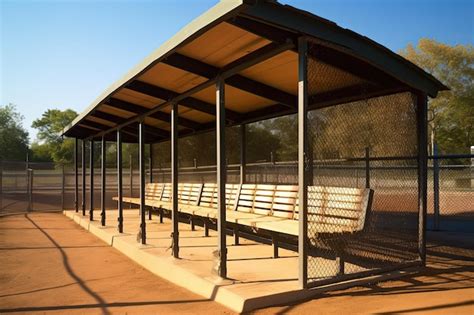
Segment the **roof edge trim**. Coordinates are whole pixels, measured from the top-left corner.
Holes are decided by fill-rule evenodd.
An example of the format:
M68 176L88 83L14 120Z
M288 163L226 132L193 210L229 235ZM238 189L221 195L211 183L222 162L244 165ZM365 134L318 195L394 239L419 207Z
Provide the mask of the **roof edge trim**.
M94 100L89 106L61 131L60 135L65 135L71 129L82 120L110 95L122 87L174 51L182 45L190 41L216 24L232 15L236 15L239 11L244 9L249 4L253 4L253 1L245 0L222 0L185 26L168 40L139 63L118 80L111 85Z

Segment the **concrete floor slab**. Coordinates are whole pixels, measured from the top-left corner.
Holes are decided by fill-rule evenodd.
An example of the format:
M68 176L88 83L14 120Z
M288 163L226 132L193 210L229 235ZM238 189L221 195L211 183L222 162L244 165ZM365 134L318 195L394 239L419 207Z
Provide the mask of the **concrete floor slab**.
M140 220L138 209L126 209L124 213L124 234L119 234L116 227L117 210L107 211L107 224L104 228L99 221L90 222L87 216L71 211L64 211L64 214L75 222L153 273L169 281L204 297L220 303L237 312L242 312L283 303L288 303L312 297L323 291L353 286L355 281L308 290L301 290L298 284L298 253L280 248L280 258L273 259L273 246L241 238L240 245L233 245L233 237L228 235L228 279L223 280L215 274L214 270L217 245L217 232L211 230L208 237L204 237L204 230L197 226L195 231L191 231L190 224L179 223L180 237L180 259L176 259L171 256L171 222L166 218L162 224L155 215L151 221L147 219L147 246L137 242ZM317 257L321 271L336 271L336 261ZM347 264L346 269L359 270L358 266ZM404 273L395 272L390 276L397 277ZM329 276L321 273L322 278Z

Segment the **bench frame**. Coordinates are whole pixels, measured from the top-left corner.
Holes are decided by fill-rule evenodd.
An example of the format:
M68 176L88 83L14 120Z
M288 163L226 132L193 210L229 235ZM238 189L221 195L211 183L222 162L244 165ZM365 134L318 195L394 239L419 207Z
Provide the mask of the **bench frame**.
M231 221L227 221L228 228L226 234L234 236L234 244L239 245L239 239L242 233L247 238L256 239L261 242L273 244L273 258L279 258L279 248L281 247L298 252L297 240L299 236L288 233ZM346 256L343 250L342 241L350 237L355 237L365 232L365 227L371 212L371 208L373 197L373 190L368 189L368 198L363 215L363 229L354 232L330 233L318 233L317 239L333 249L336 255L335 259L338 265L338 275L344 274L344 264L346 260ZM213 195L217 185L213 184L202 184L180 183L178 194L179 201L186 200L185 203L178 203L178 207L182 209L187 206L194 206L200 209L214 209L213 204L215 204ZM164 216L171 217L171 209L170 194L164 192L170 188L166 184L156 184L161 186L158 193L154 195L149 192L151 186L147 186L147 197L154 196L160 200L166 198L167 200L160 201L158 206L150 205L150 202L146 205L149 221L152 217L152 211L157 210L159 217L159 222L163 223ZM209 230L215 226L217 230L217 218L214 219L198 215L198 214L180 211L181 222L190 223L191 230L195 231L195 225L201 225L196 223L201 221L204 229L204 236L209 236ZM227 207L227 211L238 211L241 200L245 202L244 192L253 184L229 184L231 188L226 188L226 201L233 200L232 208ZM271 197L264 197L267 193L263 192L263 196L257 199L257 185L253 185L255 188L252 209L255 209L256 204L265 207L269 207L265 203L259 202L259 200L266 201L273 206L278 198L275 194L277 190L277 186L286 186L294 188L296 186L286 185L260 185L260 187L267 187L274 192ZM124 202L128 202L134 204L139 204L138 198L125 198ZM209 206L200 206L201 202L204 198ZM182 187L190 187L188 192ZM258 211L267 211L260 207ZM293 217L297 214L293 209ZM152 203L155 199L149 199ZM290 219L297 221L294 217ZM272 214L267 217L273 217ZM198 188L194 188L197 184ZM205 197L203 193L206 191ZM243 203L247 205L250 203Z

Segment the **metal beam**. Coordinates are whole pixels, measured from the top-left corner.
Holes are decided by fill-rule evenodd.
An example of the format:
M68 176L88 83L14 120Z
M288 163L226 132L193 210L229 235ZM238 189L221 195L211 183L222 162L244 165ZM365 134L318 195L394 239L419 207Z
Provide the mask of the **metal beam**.
M171 121L171 171L172 193L172 253L175 258L179 258L179 229L178 224L179 220L178 215L178 172L178 130L177 126L178 116L178 105L175 103L173 103L171 113L172 118Z
M123 168L122 149L122 134L121 130L117 130L117 181L118 187L117 185L118 201L118 232L123 234L123 201L122 203L123 197L123 171L122 166Z
M91 115L91 116L106 120L112 122L116 124L119 124L125 121L127 119L122 117L105 112L99 110L95 110Z
M87 120L84 120L79 123L82 125L87 126L101 130L105 130L111 127L112 126L110 126L96 122Z
M308 99L308 85L307 70L308 58L307 56L308 44L305 38L300 38L298 42L298 49L299 53L298 64L298 148L298 174L299 196L299 229L298 244L299 266L299 276L298 278L300 287L307 288L308 282L307 263L307 181L306 162L307 158L306 154L308 145L307 140L307 121Z
M119 100L120 108L135 114L140 114L146 112L148 108L136 104L123 101ZM100 118L119 124L124 122L128 119L111 114L97 110L92 113L92 116ZM185 118L181 118L178 125L191 129L199 129L201 126L201 124L197 122ZM150 117L169 123L171 119L171 115L167 113L163 112L157 112L149 116ZM135 107L140 108L132 112ZM113 100L112 103L116 103Z
M227 78L234 75L243 70L281 53L294 47L293 43L289 42L284 44L276 44L272 43L267 45L232 62L220 70L219 74L214 78L208 80L180 94L174 98L149 110L144 113L130 118L123 123L101 132L94 135L94 137L98 137L113 131L124 127L130 124L141 120L159 111L163 108L174 103L178 104L183 100L188 98L192 95L213 85L219 80Z
M298 33L307 35L319 39L323 42L328 43L351 55L363 60L365 60L373 66L413 88L427 92L432 97L436 97L438 90L447 88L439 82L421 69L410 64L401 57L382 46L375 43L369 39L354 32L349 31L340 27L333 23L298 10L288 10L285 6L272 3L265 1L258 1L255 5L249 6L244 13L246 17L256 20L263 20L270 25L277 25L278 29L291 30L298 30Z
M167 100L170 99L174 99L180 96L180 94L176 92L154 85L140 81L136 80L129 83L126 87L137 92L158 98ZM215 116L216 112L214 104L209 103L192 97L188 97L179 101L179 105ZM239 114L230 110L226 110L228 111L229 120L238 120ZM183 118L180 118L178 123L181 124L180 122Z
M85 216L86 214L86 142L87 141L83 140L81 141L82 147L81 155L82 167L82 179L81 177L82 183L82 194L81 198L82 204L81 203L82 215Z
M285 105L291 108L296 108L297 98L296 96L276 88L249 78L237 74L226 79L226 84L231 86L258 96L266 98ZM178 53L174 53L165 59L163 63L170 65L174 67L209 79L217 76L219 72L219 68L190 57L188 57Z
M146 244L146 235L145 206L145 157L145 125L142 120L139 124L139 177L140 183L139 187L140 191L140 216L141 222L140 226L141 236L141 244Z
M90 140L90 166L89 164L90 170L90 206L89 217L90 221L93 221L94 217L93 218L94 204L94 140Z
M166 139L170 137L170 132L166 130L159 128L153 127L144 123L146 126L145 133L149 135L157 137L166 138ZM138 128L138 124L133 123L133 124L127 126L121 129L129 133L135 133Z
M216 108L217 112L216 123L216 137L217 143L216 142L217 157L217 178L218 200L217 208L218 212L217 228L218 232L218 252L219 256L218 269L218 275L223 278L227 278L227 257L226 234L226 167L225 144L225 83L222 79L216 82Z
M311 51L311 56L317 60L366 80L370 82L379 83L385 82L388 85L393 85L396 81L381 71L366 63L358 59L336 49L331 49L327 43L321 41L318 45L318 48ZM280 43L288 39L293 41L297 41L297 34L286 30L243 17L236 17L230 21L230 23L244 30L277 43ZM297 53L296 49L293 50Z
M402 87L396 88L382 88L371 85L358 85L350 86L350 87L338 89L330 92L309 96L308 105L308 110L318 109L334 105L347 103L360 100L381 96L393 94L407 91L407 88ZM295 114L297 111L288 108L281 104L276 104L244 114L240 123L250 123L261 120L273 118L286 115Z
M102 137L101 146L101 225L104 226L106 225L106 204L105 206L106 200L106 141L105 136Z

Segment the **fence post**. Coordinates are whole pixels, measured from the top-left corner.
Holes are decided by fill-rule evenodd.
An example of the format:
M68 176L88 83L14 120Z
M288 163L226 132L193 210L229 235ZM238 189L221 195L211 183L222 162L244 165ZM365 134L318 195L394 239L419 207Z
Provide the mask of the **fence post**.
M440 171L438 155L438 148L436 143L434 143L433 148L433 195L434 217L434 231L438 231L440 227L440 207L439 202L440 194L439 196L440 191L439 182L439 175Z
M130 152L129 157L129 168L130 184L130 188L129 186L130 192L130 197L133 197L133 168L132 159L132 155ZM132 203L129 203L129 207L131 210L132 206Z
M366 147L365 150L365 163L366 181L366 188L370 188L370 156L369 147Z
M63 162L62 165L62 173L61 190L61 204L62 210L64 210L65 200L65 167Z
M33 192L33 171L32 169L28 169L27 172L27 177L28 183L27 187L28 193L28 206L27 211L30 212L33 208L33 200L32 196Z

